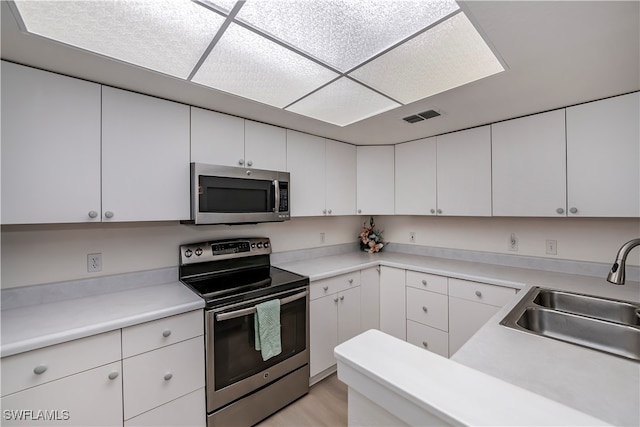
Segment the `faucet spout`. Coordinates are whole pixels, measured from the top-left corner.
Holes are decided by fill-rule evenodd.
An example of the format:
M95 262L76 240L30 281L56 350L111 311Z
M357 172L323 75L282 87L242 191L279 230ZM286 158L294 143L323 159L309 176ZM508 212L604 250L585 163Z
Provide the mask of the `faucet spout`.
M625 281L625 277L626 261L628 255L631 250L637 246L640 246L640 237L629 241L622 246L617 253L616 260L613 265L607 277L607 281L614 284L619 285L624 285Z

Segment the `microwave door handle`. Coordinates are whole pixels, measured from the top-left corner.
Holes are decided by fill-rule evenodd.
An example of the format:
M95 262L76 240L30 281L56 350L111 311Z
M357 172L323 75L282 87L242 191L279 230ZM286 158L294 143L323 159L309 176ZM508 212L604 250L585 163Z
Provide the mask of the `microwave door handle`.
M275 195L275 203L274 212L280 212L280 188L279 181L274 179L273 183Z
M252 314L256 312L256 307L250 307L248 308L242 309L230 312L216 314L216 320L221 321L228 320ZM286 298L280 299L280 304L281 306L299 299L306 297L309 291L304 291Z

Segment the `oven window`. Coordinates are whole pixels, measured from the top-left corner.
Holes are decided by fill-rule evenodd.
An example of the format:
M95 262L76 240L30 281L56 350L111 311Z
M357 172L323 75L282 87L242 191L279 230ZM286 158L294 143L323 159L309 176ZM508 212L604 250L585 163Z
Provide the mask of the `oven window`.
M236 213L271 212L273 203L272 186L272 181L218 177L200 176L200 186L202 189L202 193L199 197L199 206L200 212L221 213Z
M215 389L219 390L229 385L258 373L292 356L305 350L306 344L306 297L281 306L281 333L282 353L266 361L262 361L261 352L255 350L254 333L254 314L222 321L215 321L214 332L214 355Z

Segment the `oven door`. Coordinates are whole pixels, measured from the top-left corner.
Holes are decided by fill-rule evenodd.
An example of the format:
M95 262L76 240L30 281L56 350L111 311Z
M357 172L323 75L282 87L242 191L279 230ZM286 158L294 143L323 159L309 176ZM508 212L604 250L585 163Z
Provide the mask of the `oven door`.
M309 363L309 343L308 286L282 292L206 312L206 365L207 387L207 412L214 411ZM260 351L255 350L254 333L254 325L255 305L273 299L281 299L280 313L282 353L266 361L262 360Z

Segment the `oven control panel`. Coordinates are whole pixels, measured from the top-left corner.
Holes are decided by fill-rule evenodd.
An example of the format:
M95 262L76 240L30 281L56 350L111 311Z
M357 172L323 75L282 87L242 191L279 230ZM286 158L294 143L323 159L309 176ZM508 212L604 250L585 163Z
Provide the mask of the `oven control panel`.
M184 245L180 245L180 264L182 265L236 258L258 255L267 255L271 253L271 246L270 239L265 237L251 238L231 239L203 242Z

